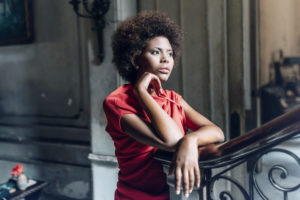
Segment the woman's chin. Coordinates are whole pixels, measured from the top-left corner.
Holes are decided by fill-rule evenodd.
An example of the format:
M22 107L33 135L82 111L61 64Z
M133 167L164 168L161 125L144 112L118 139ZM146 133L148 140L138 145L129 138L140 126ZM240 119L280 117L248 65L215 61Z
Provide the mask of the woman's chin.
M158 76L161 82L164 83L168 81L169 77L170 76L166 76L164 75L162 76Z
M160 78L160 81L163 83L167 82L168 78Z

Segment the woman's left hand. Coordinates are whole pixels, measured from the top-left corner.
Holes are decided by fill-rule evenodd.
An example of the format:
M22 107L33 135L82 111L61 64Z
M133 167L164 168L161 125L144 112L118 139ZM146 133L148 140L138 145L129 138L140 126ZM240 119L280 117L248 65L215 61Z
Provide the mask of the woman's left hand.
M198 162L198 148L197 141L192 138L191 138L187 135L181 139L178 144L176 152L175 152L171 168L169 174L171 174L175 172L175 181L176 183L175 188L176 194L180 194L180 190L181 180L183 183L183 190L185 197L186 195L187 198L192 191L195 183L199 188L200 184L200 172Z

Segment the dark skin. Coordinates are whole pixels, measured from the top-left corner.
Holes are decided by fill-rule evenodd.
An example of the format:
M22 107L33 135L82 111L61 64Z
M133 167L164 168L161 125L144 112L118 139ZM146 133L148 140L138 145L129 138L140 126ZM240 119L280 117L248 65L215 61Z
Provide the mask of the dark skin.
M133 64L138 68L138 73L135 85L134 84L136 97L146 111L151 121L151 124L145 121L135 114L126 114L122 116L121 123L123 130L130 136L142 143L167 151L175 152L170 174L175 173L176 183L175 190L179 195L181 182L183 182L183 191L186 198L191 193L195 184L198 188L200 185L200 172L198 164L198 146L201 146L225 140L224 135L221 129L191 107L185 100L181 99L180 103L185 113L188 126L193 132L184 136L177 124L157 103L151 95L158 95L162 89L161 82L166 82L170 75L174 65L174 61L172 53L172 48L167 38L159 36L150 40L142 55L135 58Z

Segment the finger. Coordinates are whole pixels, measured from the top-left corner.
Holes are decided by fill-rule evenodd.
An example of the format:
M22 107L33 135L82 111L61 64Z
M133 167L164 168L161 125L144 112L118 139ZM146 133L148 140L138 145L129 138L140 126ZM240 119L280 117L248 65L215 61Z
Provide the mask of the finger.
M168 175L170 175L174 173L175 169L174 164L172 164L169 170Z
M189 173L189 193L191 193L193 189L194 185L194 176L195 178L194 174L194 170L190 170Z
M159 77L157 75L153 74L150 75L152 75L151 78L152 79L151 82L154 82L152 83L156 85L154 86L161 87L161 83Z
M188 170L184 169L183 170L183 190L185 197L188 197L189 195L189 174Z
M200 183L201 179L200 170L198 166L194 169L195 180L197 188L201 187L200 186Z
M176 158L176 151L173 156L171 165L169 171L168 175L170 175L174 173L175 172L176 164L176 160L175 162ZM176 174L175 175L176 177Z
M162 87L161 88L161 83L159 79L156 75L154 75L152 80L151 83L157 94L160 94L160 90Z
M179 195L180 193L180 184L181 186L182 173L180 168L176 167L175 178L176 182L175 189L176 194Z

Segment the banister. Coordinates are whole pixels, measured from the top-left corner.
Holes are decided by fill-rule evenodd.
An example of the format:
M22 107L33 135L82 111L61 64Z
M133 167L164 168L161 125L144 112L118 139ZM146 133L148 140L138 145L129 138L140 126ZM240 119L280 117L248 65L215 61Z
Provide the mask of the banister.
M246 134L238 137L226 142L219 144L212 144L200 147L199 148L199 168L209 168L220 167L237 161L242 159L251 154L253 154L264 149L269 148L296 135L300 132L300 107L299 107L285 114L280 116L269 122L257 128L250 131ZM155 155L155 159L159 160L165 165L171 164L172 158L172 153L159 150Z
M292 128L296 128L299 126L300 120L300 107L299 107L295 109L278 117L271 121L265 124L258 128L254 129L250 131L245 135L240 136L230 141L219 146L219 151L222 151L223 154L227 153L241 149L245 145L249 144L256 143L259 141L263 141L267 142L268 139L271 139L272 136L280 131L289 127L296 126ZM282 134L288 134L288 131L287 131Z

